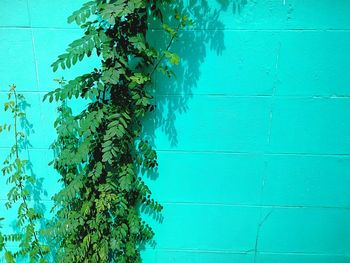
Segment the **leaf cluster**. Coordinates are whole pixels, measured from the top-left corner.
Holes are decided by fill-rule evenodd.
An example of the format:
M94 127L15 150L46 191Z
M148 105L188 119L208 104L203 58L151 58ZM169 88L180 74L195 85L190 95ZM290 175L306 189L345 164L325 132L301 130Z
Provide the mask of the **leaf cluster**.
M157 154L151 143L143 135L142 123L147 113L156 109L150 89L155 71L160 71L169 76L172 76L171 67L180 63L179 55L171 51L171 45L177 37L180 29L192 24L186 16L175 12L174 16L179 25L173 28L163 22L162 8L171 1L137 0L95 0L86 3L68 18L68 22L76 22L84 31L84 35L70 44L67 49L52 65L53 70L69 68L85 58L94 54L100 58L102 67L69 81L61 80L59 88L47 94L44 99L60 102L56 124L57 138L52 147L56 153L52 164L59 173L63 187L54 197L56 217L51 222L50 234L58 244L57 262L141 262L140 249L153 238L154 234L150 226L142 219L139 207L146 207L155 213L160 213L163 207L151 197L151 192L143 180L141 170L148 172L158 168ZM163 29L169 40L168 45L161 50L151 46L147 38L149 18L157 19L164 24ZM67 100L81 98L87 100L87 106L77 115L73 114Z

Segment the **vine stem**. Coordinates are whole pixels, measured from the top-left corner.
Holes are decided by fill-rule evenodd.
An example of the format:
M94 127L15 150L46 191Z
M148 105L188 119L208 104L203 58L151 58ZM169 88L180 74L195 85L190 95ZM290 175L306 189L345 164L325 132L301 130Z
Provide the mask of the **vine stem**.
M13 92L15 100L14 111L14 123L15 143L15 150L16 160L20 160L19 157L18 137L17 122L18 101L18 96L14 85L13 88ZM34 225L34 224L33 220L29 217L28 218L27 214L29 211L27 200L26 196L21 195L24 206L26 212L25 217L28 220L30 224ZM34 229L33 233L36 244L38 244L38 248L41 258L44 258L43 253L40 247L39 242L35 229ZM20 181L16 183L20 190L21 190L22 193L24 189L23 180L22 175L19 180Z
M177 35L178 30L179 31L181 24L182 23L179 23L176 29L176 34L173 34L165 50L165 51L169 51L170 48ZM155 71L158 67L161 62L164 58L165 57L165 53L163 52L162 56L159 59L155 65L153 69L150 74L151 77Z

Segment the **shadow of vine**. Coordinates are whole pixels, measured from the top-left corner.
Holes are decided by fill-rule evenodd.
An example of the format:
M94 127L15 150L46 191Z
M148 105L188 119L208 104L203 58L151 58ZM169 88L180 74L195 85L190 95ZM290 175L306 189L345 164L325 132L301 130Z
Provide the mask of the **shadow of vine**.
M156 74L153 90L156 106L156 110L147 117L147 121L144 124L144 133L146 138L156 146L156 131L160 130L167 138L172 148L178 146L178 134L176 128L176 117L187 112L189 102L193 97L193 90L197 87L197 83L201 76L200 66L205 61L208 48L220 56L225 49L224 36L224 24L220 20L220 13L227 10L229 1L223 1L217 0L218 4L216 8L209 6L208 1L202 0L191 0L188 6L179 3L174 6L170 6L168 13L172 14L173 10L177 10L181 13L187 13L194 22L194 27L179 32L177 40L173 44L169 50L176 53L180 56L181 60L180 64L172 67L174 76L170 78L159 73ZM157 48L162 49L167 45L169 38L163 31L155 26L149 34L149 41L154 44ZM147 175L152 179L158 178L158 172ZM166 23L173 25L176 23L172 17Z
M177 53L181 59L180 64L172 67L175 76L170 78L159 73L156 74L153 89L153 93L155 98L156 110L147 117L144 126L144 131L145 137L160 151L162 146L157 145L157 135L161 132L161 136L165 135L170 144L170 148L175 148L178 144L178 133L176 127L176 121L178 116L186 113L189 109L189 102L193 97L199 81L201 77L201 64L205 62L208 50L217 54L218 56L222 54L225 49L224 32L225 25L220 18L221 12L232 12L232 15L239 14L244 6L248 3L246 0L229 1L227 0L218 0L214 8L211 2L204 0L190 0L187 6L178 3L174 6L169 6L169 10L168 14L172 14L176 10L182 13L187 13L194 22L194 27L179 32L178 38L171 47L170 51ZM169 41L169 37L158 27L155 25L149 35L149 41L155 45L159 49L163 49ZM155 220L159 223L163 223L164 217L150 211L146 211L140 210L145 214ZM149 179L156 180L159 175L158 170L147 175ZM173 26L177 23L172 18L168 18L168 21L163 21ZM155 240L150 247L155 247Z
M25 168L25 173L31 176L35 179L34 183L26 185L26 188L31 192L32 203L35 210L43 214L46 212L46 208L42 201L42 196L47 196L47 192L43 187L43 179L44 181L43 175L40 177L37 175L34 169L32 159L32 150L29 150L32 146L30 142L30 135L35 133L33 126L30 122L27 117L26 118L22 118L20 124L21 128L25 135L25 137L19 141L20 149L27 152L27 164ZM24 113L31 105L25 101L19 105ZM41 221L42 226L45 222L44 218Z

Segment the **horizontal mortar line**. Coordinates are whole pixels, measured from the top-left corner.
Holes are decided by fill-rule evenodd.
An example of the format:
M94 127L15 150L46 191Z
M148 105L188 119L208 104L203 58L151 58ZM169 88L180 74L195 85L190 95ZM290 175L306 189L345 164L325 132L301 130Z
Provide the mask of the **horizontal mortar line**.
M241 250L220 249L214 250L208 249L204 249L186 248L158 248L154 249L157 251L172 252L179 252L198 253L204 253L223 254L234 254L245 255L250 253L254 251L254 249L245 250L239 251ZM144 250L147 251L147 248ZM150 249L150 251L154 251L152 250Z
M263 151L253 152L255 151L249 152L230 151L212 150L186 150L160 149L156 149L157 152L172 153L180 153L193 154L191 153L198 154L226 154L231 155L229 154L236 155L264 155L268 156L281 155L281 156L285 155L290 156L288 155L295 156L315 156L315 157L319 156L324 157L322 156L328 157L326 156L333 157L350 157L350 153L348 154L326 153L305 153L301 152L299 153L277 152L269 152Z
M350 255L350 254L344 253L345 254L339 253L328 253L310 252L296 252L298 251L292 252L277 252L261 251L257 251L258 254L267 255L297 255L314 256L342 256L349 257Z
M226 94L217 94L211 93L206 94L196 93L193 93L189 94L153 94L154 97L204 97L228 97L247 98L259 98L263 97L264 98L269 98L274 96L270 95L246 95ZM54 89L50 91L36 91L16 90L20 93L25 94L35 94L44 95L54 90ZM0 94L8 94L8 90L0 90ZM75 97L70 100L75 101Z
M176 248L157 248L153 249L151 248L147 248L142 251L147 252L152 252L156 251L163 252L176 252L174 253L180 252L178 253L184 252L188 253L209 254L225 254L244 255L251 254L254 250L255 249L245 250L240 250L222 249L212 250L208 249ZM317 256L340 256L349 257L350 255L349 254L333 253L329 253L307 252L275 252L261 251L257 251L258 254L265 255L294 255ZM14 245L12 245L6 246L11 249L15 249L19 248L18 246Z
M51 148L47 147L48 148L42 147L30 147L22 150L25 151L29 151L27 150L31 151L36 150L42 151L40 150L48 150L53 151ZM2 146L2 148L0 145L0 149L3 150L7 150L13 148L11 147L6 147Z
M243 152L231 151L209 150L174 150L160 149L156 149L157 152L162 153L168 153L195 154L212 154L235 155L250 155L273 156L299 156L322 157L350 157L350 153L348 154L337 154L333 153L333 154L322 153L316 154L318 153L298 153L276 152L275 153L269 152L263 152L265 151L257 152ZM28 148L24 150L48 150L52 151L52 149L48 147L28 147ZM11 147L5 146L0 146L0 149L3 150L11 149Z
M50 91L33 91L17 90L19 89L15 90L19 93L26 94L37 94L44 95L48 93ZM0 90L0 94L8 94L8 91L4 90Z
M202 28L193 28L181 29L178 31L185 32L210 31L224 31L241 32L239 31L248 32L304 32L332 32L332 31L336 32L340 32L342 31L346 32L350 31L350 29L344 28L345 29L327 28L273 28L269 29L257 28L229 28L231 27L223 28ZM43 26L27 26L0 26L0 30L3 29L33 29L56 30L77 30L82 31L83 29L76 27L63 27L55 26L51 27ZM164 31L164 29L155 27L154 28L150 27L149 30L152 31Z
M209 206L232 207L253 208L264 208L291 209L333 209L346 210L350 210L350 207L334 206L328 206L300 205L271 205L249 204L243 204L229 203L225 203L221 202L221 203L210 202L204 203L206 202L167 202L160 200L160 203L166 205L181 205L202 206Z
M145 251L156 251L175 252L179 252L200 253L205 253L226 254L236 254L243 255L250 254L255 251L253 247L253 249L246 250L242 250L220 249L213 250L207 249L203 249L181 248L165 248L147 249L146 247ZM258 254L269 255L297 255L316 256L314 255L323 256L350 256L349 254L333 253L329 253L307 252L275 252L261 251L257 251Z
M250 204L252 205L246 204L223 203L207 202L208 203L200 202L167 202L160 200L158 201L163 205L170 205L193 206L200 206L223 207L246 208L255 208L278 209L317 209L340 210L350 210L350 207L328 206L323 206L301 205L268 205ZM44 199L33 199L32 201L36 202L41 203L53 204L55 202L51 199L46 199L42 198ZM7 201L7 199L5 198L0 198L0 201Z
M41 200L36 199L32 199L31 202L40 203L38 204L45 203L49 203L54 204L54 201L50 199L41 199L43 200L39 199ZM0 198L0 201L8 201L8 199L4 198ZM49 209L48 211L45 211L51 213ZM60 188L59 190L61 190Z
M228 97L249 98L282 98L287 99L285 98L296 99L349 99L350 95L323 95L325 96L319 95L284 95L262 94L256 94L248 95L250 94L244 95L240 94L224 93L197 93L193 92L195 93L186 93L170 94L172 93L166 94L154 94L155 97L182 97L187 96L196 97L205 96Z
M350 99L350 95L323 95L325 96L317 95L313 96L307 95L281 95L263 94L247 95L227 93L188 93L170 94L172 93L166 94L156 94L152 95L156 98L157 97L186 97L184 96L193 97L217 97L250 98L272 98L277 99L275 98L292 99ZM38 91L24 90L18 90L19 93L28 94L35 94L44 95L54 90L55 88L51 90ZM8 90L0 90L0 94L7 94ZM72 102L76 99L72 98Z
M240 28L242 29L236 28L195 28L191 29L181 29L178 31L187 32L208 31L226 31L231 32L229 31L236 32L241 32L239 31L248 32L296 32L300 32L304 31L309 32L329 32L336 31L334 32L341 31L348 32L350 29L344 28L346 29L326 28L284 28L286 29L280 28L281 29L276 28L272 29L268 29L256 28L257 29L251 28ZM164 29L160 28L149 28L149 30L158 31L164 31Z
M51 210L54 204L54 201L52 200L47 200L49 199L43 200L39 200L35 199L34 201L32 198L31 202L37 204L42 205L44 204L49 206L47 207L45 207L45 213L49 214L53 214L55 212L51 212ZM9 200L1 198L0 201L1 202L5 202ZM64 188L60 188L59 190L60 190ZM54 194L55 194L59 192L55 192Z
M73 30L80 31L83 29L79 28L73 28L55 27L51 27L33 26L0 26L0 30L7 29L16 29L27 30L38 29L55 30Z
M170 94L154 94L155 97L182 97L187 96L191 97L195 96L197 97L206 96L225 97L272 97L272 95L263 94L261 95L241 95L237 94L221 93L197 93L193 92L195 93L188 93Z
M155 94L152 96L157 97L191 97L195 96L198 97L209 96L228 97L254 97L272 97L272 95L246 95L226 94L217 94L211 93L206 94L196 93L190 93L186 94ZM20 93L27 94L40 94L44 95L54 90L55 89L48 91L32 91L20 90L16 90ZM0 94L7 94L8 92L8 90L0 90Z

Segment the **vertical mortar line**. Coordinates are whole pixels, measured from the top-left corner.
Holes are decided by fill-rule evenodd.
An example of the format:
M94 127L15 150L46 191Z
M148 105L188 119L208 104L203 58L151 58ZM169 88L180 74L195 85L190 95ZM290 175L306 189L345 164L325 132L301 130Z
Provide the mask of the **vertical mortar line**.
M29 27L32 32L31 26L32 27L31 17L30 12L29 4L29 0L27 0L26 3L27 7L27 11L29 22ZM31 148L27 145L24 146L26 146L24 150L26 151L28 160L30 160L30 152L29 148ZM36 65L35 56L33 53L34 58L34 62ZM38 82L36 77L36 84L38 88ZM33 36L31 31L31 33L31 39ZM29 135L30 134L27 134L27 140ZM32 47L33 49L33 45L32 43Z
M267 178L267 174L268 160L266 159L266 154L269 150L271 143L272 126L273 116L274 101L278 82L278 72L280 56L281 48L281 43L279 42L277 47L276 54L275 68L275 73L272 91L270 108L269 117L268 138L267 137L268 145L268 150L265 150L263 154L264 158L264 169L263 173L262 182L260 193L260 206L261 208L259 221L261 222L258 224L255 242L254 255L254 263L256 263L257 258L259 241L260 235L260 231L263 224L271 214L273 210L273 207L271 210L267 215L263 217L263 196L265 184Z
M32 44L32 49L34 60L36 76L36 80L37 90L39 90L39 79L38 66L36 50L35 45L35 41L34 30L32 24L32 18L30 10L30 0L27 0L27 10L29 18L29 25L31 34Z
M271 97L272 101L269 115L269 119L268 138L268 147L270 147L271 141L272 126L273 116L274 100L276 93L278 82L278 72L280 56L281 48L281 43L279 42L278 44L276 56L275 69L275 74L272 91L272 95Z
M275 72L275 75L273 84L271 100L269 116L268 138L268 148L269 149L265 150L265 154L272 151L270 149L271 145L272 130L273 118L273 114L274 110L276 93L278 82L278 74L280 58L281 48L281 43L279 40L276 52ZM267 174L267 172L264 174L262 186L262 191L264 190L265 182ZM266 169L267 167L267 163L266 163L265 167Z

